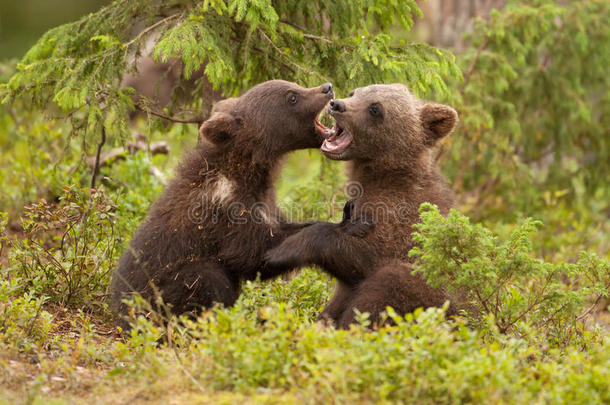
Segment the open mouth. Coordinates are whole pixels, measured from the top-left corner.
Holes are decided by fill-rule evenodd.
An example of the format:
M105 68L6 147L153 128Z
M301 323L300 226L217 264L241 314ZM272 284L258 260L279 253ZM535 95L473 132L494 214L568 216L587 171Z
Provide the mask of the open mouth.
M322 138L326 139L333 135L333 129L331 129L322 124L319 120L319 115L315 117L314 123L316 131Z
M346 150L352 143L353 139L350 133L343 128L336 125L335 130L330 130L331 134L324 141L321 148L322 151L333 154L339 154Z

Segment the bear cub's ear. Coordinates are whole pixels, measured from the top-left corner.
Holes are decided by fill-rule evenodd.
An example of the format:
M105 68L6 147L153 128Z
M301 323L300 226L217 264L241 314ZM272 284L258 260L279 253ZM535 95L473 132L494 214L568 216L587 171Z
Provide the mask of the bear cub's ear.
M458 123L458 113L452 108L445 105L433 103L427 103L422 107L420 115L424 131L425 139L426 144L432 146L440 139L450 134Z
M202 124L199 130L200 139L204 138L216 144L220 144L228 141L234 138L236 132L239 128L241 121L229 113L222 112L215 113L207 120Z
M238 100L238 98L226 98L228 99L224 99L217 102L212 110L212 116L214 113L221 112L225 112L230 113L231 111L234 107Z

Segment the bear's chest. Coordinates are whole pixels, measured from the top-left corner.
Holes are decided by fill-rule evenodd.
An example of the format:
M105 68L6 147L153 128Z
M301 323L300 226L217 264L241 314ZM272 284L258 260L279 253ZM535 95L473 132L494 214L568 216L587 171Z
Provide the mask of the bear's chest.
M414 230L413 225L419 221L418 207L405 199L399 199L363 198L355 201L353 216L356 220L364 220L372 222L375 226L372 232L366 236L366 241L372 245L379 256L406 259L408 251L414 246L412 238L412 234Z

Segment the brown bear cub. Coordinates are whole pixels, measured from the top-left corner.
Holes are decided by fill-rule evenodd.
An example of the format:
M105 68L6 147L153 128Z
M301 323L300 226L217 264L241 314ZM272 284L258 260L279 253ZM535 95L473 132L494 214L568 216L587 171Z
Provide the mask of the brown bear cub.
M214 109L210 118L201 125L199 143L184 155L174 178L151 207L146 218L135 233L129 247L122 256L112 278L110 289L112 307L121 318L128 310L122 300L134 294L140 294L151 303L157 291L175 314L208 308L217 303L230 307L238 298L241 281L255 279L258 273L263 280L280 274L264 267L263 257L265 252L308 224L288 223L278 208L273 184L281 165L282 156L293 150L319 147L330 130L319 123L317 116L334 96L331 83L312 88L304 88L286 81L274 80L255 86L240 97L221 101Z
M320 223L311 226L290 237L266 255L267 266L275 271L307 265L318 265L338 279L337 291L320 317L346 329L354 320L355 311L368 312L373 326L380 322L380 315L389 305L402 315L420 307L441 306L451 298L445 291L430 288L419 275L412 275L407 253L415 245L412 239L413 225L419 221L418 207L424 202L436 204L445 215L453 204L452 192L433 161L432 149L436 142L451 133L458 121L457 112L448 106L423 102L415 97L404 85L389 85L373 85L355 90L344 99L331 101L329 109L336 122L335 131L322 145L321 150L328 158L348 161L348 175L358 195L347 204L342 224ZM458 312L453 302L447 311L450 315ZM370 224L367 233L362 225Z

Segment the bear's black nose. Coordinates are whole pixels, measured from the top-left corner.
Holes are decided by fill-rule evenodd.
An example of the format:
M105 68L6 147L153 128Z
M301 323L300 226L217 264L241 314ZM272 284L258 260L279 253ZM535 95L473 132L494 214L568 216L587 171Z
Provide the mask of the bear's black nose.
M326 83L321 86L322 89L322 93L326 94L332 91L333 89L332 83Z
M342 113L346 111L346 107L344 103L340 100L331 100L330 103L330 111L331 113L336 112Z

